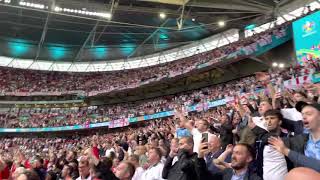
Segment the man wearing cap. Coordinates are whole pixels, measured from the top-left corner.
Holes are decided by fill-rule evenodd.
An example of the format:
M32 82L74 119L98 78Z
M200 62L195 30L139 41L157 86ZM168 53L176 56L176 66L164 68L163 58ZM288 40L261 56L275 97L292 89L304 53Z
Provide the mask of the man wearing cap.
M268 142L278 151L286 156L294 163L295 167L306 167L311 168L319 172L320 172L320 104L308 104L304 102L298 102L296 106L297 110L302 113L303 119L304 128L306 128L309 132L309 134L303 134L292 137L284 140L284 142L279 138L273 137L269 138Z

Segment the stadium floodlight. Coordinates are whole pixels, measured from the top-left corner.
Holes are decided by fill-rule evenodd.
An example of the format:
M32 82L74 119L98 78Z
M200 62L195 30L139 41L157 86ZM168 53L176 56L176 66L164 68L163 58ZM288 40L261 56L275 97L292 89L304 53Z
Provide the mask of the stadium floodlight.
M278 67L278 63L274 62L272 64L273 67Z
M63 10L63 9L57 6L54 8L54 11L59 12Z
M97 13L99 17L100 16L107 19L111 19L112 18L112 14L108 12L106 13Z
M218 23L219 27L224 27L225 25L225 21L219 21Z
M161 19L165 19L166 18L166 14L163 12L162 11L159 15L159 16Z
M77 14L81 14L91 16L96 16L108 19L110 20L112 18L112 14L109 12L95 12L86 10L85 8L81 9L77 9L63 8L56 6L52 9L57 12L62 12L60 11L64 12Z
M20 1L19 4L20 6L24 6L33 8L42 9L46 9L44 8L48 9L48 6L46 6L43 4L36 3L32 3L24 1Z
M286 66L282 63L280 63L279 66L279 68L284 68Z

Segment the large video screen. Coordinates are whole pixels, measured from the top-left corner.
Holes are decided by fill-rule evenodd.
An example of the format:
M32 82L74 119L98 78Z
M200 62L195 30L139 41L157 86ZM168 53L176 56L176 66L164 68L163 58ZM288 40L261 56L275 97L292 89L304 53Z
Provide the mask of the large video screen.
M314 59L320 58L320 11L319 11L293 22L293 26L294 38L296 54L298 63L302 65L304 65L307 61L312 60L316 60Z

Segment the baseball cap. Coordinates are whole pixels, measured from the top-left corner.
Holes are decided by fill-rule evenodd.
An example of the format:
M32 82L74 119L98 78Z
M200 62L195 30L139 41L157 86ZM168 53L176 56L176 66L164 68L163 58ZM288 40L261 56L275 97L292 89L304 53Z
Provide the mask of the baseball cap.
M320 104L316 103L310 103L310 104L303 101L299 101L299 103L298 101L295 107L297 111L301 112L304 107L309 106L313 107L319 111L320 111Z

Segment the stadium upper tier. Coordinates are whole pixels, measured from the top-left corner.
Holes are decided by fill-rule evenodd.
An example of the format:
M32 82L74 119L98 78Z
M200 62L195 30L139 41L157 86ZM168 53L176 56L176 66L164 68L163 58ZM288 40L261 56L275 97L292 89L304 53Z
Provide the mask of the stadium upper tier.
M21 70L18 71L10 68L0 68L0 76L5 78L0 78L0 93L3 95L17 95L21 96L41 92L48 95L59 95L60 92L66 94L80 91L86 95L91 96L116 90L128 89L137 87L141 85L160 80L164 78L169 78L184 74L196 69L198 69L209 66L218 62L233 59L237 59L251 55L257 52L258 46L262 47L273 43L273 39L280 39L289 36L286 25L281 25L281 26L271 29L262 33L240 41L203 53L192 56L179 61L175 61L165 64L124 71L88 73L45 72L43 71Z
M170 96L137 102L113 105L93 106L89 107L57 108L14 108L0 109L0 127L13 128L42 127L47 127L90 124L94 123L105 122L112 120L134 117L139 117L172 110L183 103L185 107L190 107L202 103L201 107L205 109L203 103L211 102L229 97L232 97L247 93L251 96L257 96L256 92L259 92L263 86L260 81L255 79L255 77L242 78L242 79L193 91L178 94L174 96ZM303 68L278 70L270 71L271 82L278 83L278 79L286 80L292 77L304 76L309 75L305 72L313 73L313 66Z
M19 68L26 69L52 71L88 72L101 71L114 71L139 68L161 64L178 60L193 59L197 62L199 62L198 60L204 56L209 55L209 58L218 58L240 46L239 43L245 41L240 38L240 29L230 29L230 30L220 33L208 38L177 48L150 55L139 57L116 60L109 61L89 62L77 62L72 60L72 62L50 61L43 59L39 59L35 60L31 59L23 59L0 56L0 66ZM306 9L305 7L293 8L287 12L284 10L282 15L274 19L274 21L266 23L252 29L247 29L244 33L246 38L247 38L257 33L263 32L278 25L297 19L309 12L309 10L313 11L320 7L320 3L317 1L312 1L309 5L310 9ZM103 48L99 49L103 51Z

